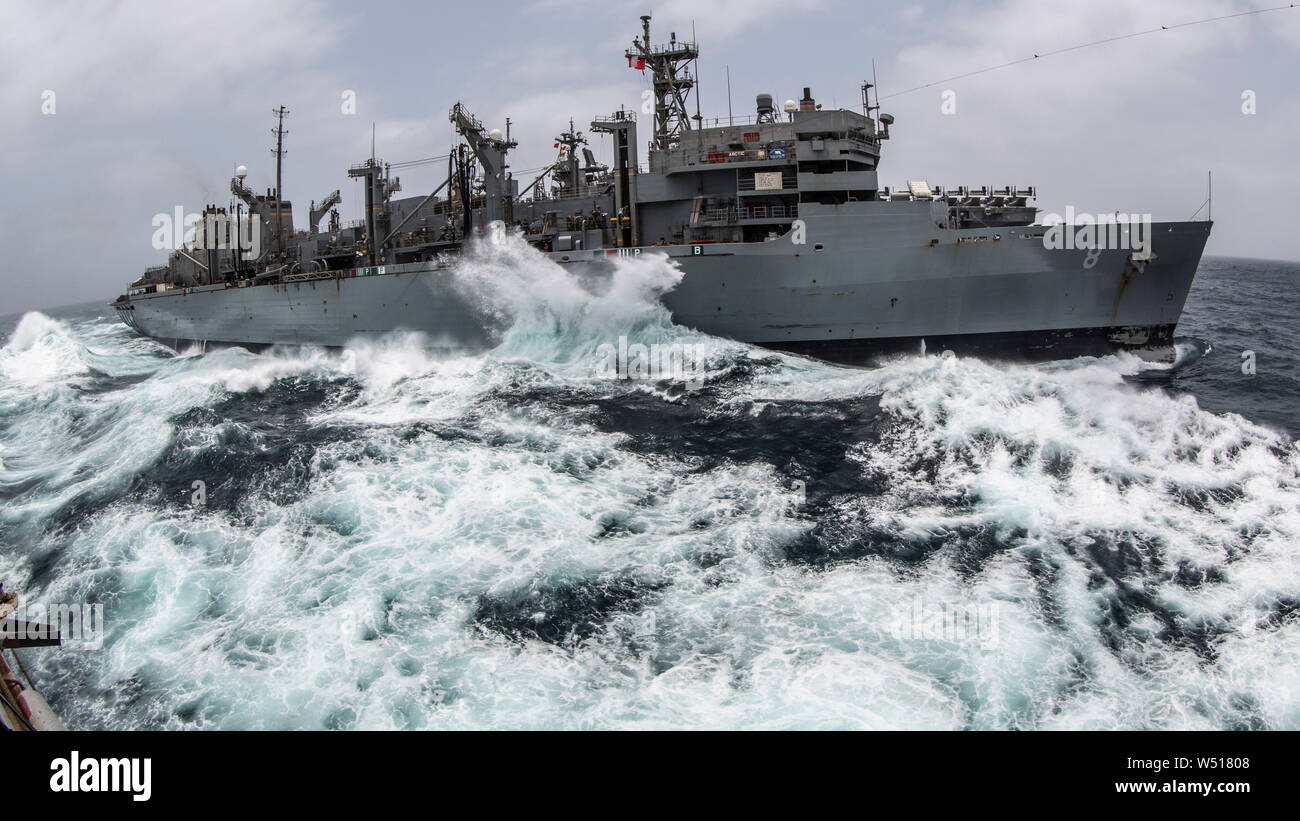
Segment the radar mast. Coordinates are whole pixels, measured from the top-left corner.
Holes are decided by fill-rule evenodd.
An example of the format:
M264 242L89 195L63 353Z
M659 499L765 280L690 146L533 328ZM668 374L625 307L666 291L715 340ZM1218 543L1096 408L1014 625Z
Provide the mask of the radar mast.
M650 15L642 15L643 38L633 40L632 46L625 53L630 65L637 68L650 68L655 102L654 133L651 148L665 150L680 142L681 135L691 130L690 117L687 111L687 100L696 82L689 72L688 64L698 59L698 48L695 42L677 42L675 32L671 32L669 45L653 47L650 40Z

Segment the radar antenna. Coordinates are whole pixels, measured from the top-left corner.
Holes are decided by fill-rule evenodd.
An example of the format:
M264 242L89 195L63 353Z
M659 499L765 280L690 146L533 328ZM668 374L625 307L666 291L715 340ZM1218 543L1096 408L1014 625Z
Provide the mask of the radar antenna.
M696 83L687 65L697 60L699 55L696 43L676 41L675 32L671 33L669 45L652 47L650 40L650 15L642 15L643 38L633 40L632 45L625 53L630 66L651 69L655 105L655 128L651 147L662 151L680 142L681 135L691 130L691 118L687 110L687 100Z

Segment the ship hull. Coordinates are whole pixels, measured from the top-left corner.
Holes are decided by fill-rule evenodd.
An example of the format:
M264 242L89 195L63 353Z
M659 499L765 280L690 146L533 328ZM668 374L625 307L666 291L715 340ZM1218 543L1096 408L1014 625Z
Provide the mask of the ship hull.
M813 340L785 343L767 343L765 347L843 364L866 365L877 363L885 356L910 353L951 354L1007 361L1049 361L1085 356L1104 356L1126 349L1150 361L1171 362L1175 359L1174 338L1176 325L1158 326L1116 326L1097 328L1075 328L1051 330L917 336L854 340ZM1129 340L1135 339L1142 339L1141 345Z
M663 253L683 268L682 281L662 299L676 322L717 336L856 365L894 351L926 349L1001 358L1053 359L1131 349L1158 360L1171 358L1174 332L1209 233L1209 222L1157 223L1152 226L1151 258L1127 248L1097 250L1048 248L1040 225L953 231L938 226L930 202L807 206L804 233L764 242L550 253L551 259L587 281L605 280L620 256ZM495 312L458 284L454 272L429 263L352 271L338 278L240 288L213 286L137 296L116 307L123 320L143 334L177 348L195 344L247 346L292 345L340 346L401 331L422 332L433 347L477 351L496 345L503 329Z

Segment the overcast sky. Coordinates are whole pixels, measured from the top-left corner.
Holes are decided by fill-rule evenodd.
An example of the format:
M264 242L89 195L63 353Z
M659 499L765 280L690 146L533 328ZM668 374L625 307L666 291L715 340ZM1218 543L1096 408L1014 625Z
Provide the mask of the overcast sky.
M639 104L647 78L627 66L621 52L640 31L639 15L652 12L654 40L689 36L693 22L699 43L701 107L706 117L727 114L726 66L736 114L752 114L756 92L797 99L805 85L823 105L855 108L874 57L885 110L897 118L880 166L882 185L922 179L941 185L1037 185L1043 211L1152 213L1156 219L1187 220L1205 199L1207 170L1214 171L1214 227L1208 254L1300 260L1300 70L1300 8L1175 29L1060 54L902 94L906 89L1016 59L1133 32L1279 4L1241 0L989 0L985 2L863 2L856 0L662 0L651 4L557 0L511 3L224 1L220 3L60 3L44 1L0 5L0 167L7 182L0 197L0 314L114 297L144 268L166 258L152 247L153 215L229 203L228 182L235 164L246 164L254 190L273 186L272 109L282 103L291 110L283 184L303 229L308 202L341 188L344 220L360 217L358 184L346 177L346 167L369 156L373 122L379 157L391 163L445 154L455 139L446 111L459 99L492 128L512 119L517 175L554 159L553 139L572 116L584 132L592 116ZM446 172L441 164L400 172L405 196L427 193ZM592 147L603 162L610 158L609 140L592 135ZM342 113L343 92L355 92L356 114ZM1243 94L1250 91L1255 114L1243 113ZM942 111L948 90L957 112Z

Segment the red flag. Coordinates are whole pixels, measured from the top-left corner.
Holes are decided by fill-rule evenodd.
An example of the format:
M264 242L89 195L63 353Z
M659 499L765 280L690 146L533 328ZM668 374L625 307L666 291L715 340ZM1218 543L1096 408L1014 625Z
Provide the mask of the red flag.
M645 58L637 58L632 55L627 55L628 63L629 66L638 70L644 70L645 66Z

